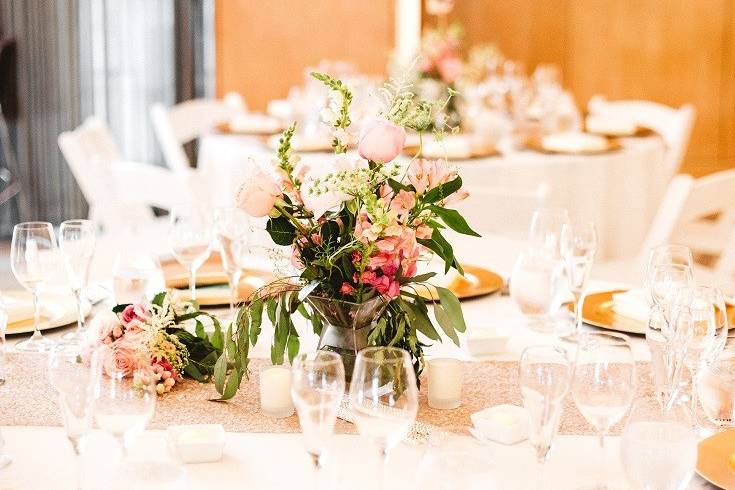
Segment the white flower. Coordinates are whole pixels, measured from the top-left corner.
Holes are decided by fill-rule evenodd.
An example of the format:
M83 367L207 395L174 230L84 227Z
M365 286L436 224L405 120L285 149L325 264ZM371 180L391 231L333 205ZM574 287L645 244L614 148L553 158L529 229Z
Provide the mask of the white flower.
M317 219L328 211L336 208L344 202L350 200L353 196L339 190L336 183L329 177L339 172L345 172L367 167L367 162L361 159L341 154L325 165L314 166L307 171L300 190L303 203L307 210L311 211Z

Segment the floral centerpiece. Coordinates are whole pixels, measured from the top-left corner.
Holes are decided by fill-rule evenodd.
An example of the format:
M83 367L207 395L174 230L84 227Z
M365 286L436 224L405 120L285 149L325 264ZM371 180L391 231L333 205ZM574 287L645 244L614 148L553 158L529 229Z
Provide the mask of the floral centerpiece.
M358 156L346 153L351 136L350 90L344 83L321 73L311 74L331 88L334 94L323 118L332 127L334 156L311 164L292 154L290 142L296 127L292 124L281 137L276 159L256 166L238 190L237 205L253 217L267 217L266 229L275 244L291 248L292 262L300 272L298 276L279 279L257 291L239 311L231 332L226 335L228 344L214 369L214 382L223 399L233 397L247 368L247 351L258 339L264 314L275 327L271 348L271 360L275 365L296 357L301 343L292 318L297 313L307 319L320 339L320 347L341 353L349 375L355 352L368 345L388 345L403 348L411 354L416 371L422 370L424 342L441 340L440 331L459 344L457 332L464 332L465 325L459 301L450 290L428 284L434 273L419 274L418 263L429 251L444 261L445 269L463 270L443 232L447 229L478 237L458 212L446 206L467 196L458 173L443 160L413 159L403 166L395 161L405 145L406 128L421 132L430 127L438 104L420 100L402 84L387 84L382 91L385 106L379 118L363 122L358 139ZM426 301L435 300L433 321L429 314ZM239 361L229 372L226 366Z

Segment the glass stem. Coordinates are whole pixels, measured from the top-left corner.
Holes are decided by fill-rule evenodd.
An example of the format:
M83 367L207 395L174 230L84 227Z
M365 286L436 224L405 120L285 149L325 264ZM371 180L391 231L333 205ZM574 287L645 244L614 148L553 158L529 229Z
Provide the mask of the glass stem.
M234 321L235 311L235 307L239 301L239 285L241 273L242 272L238 271L230 275L229 281L230 291L230 313Z
M81 288L73 291L77 302L78 312L77 329L77 333L80 334L83 332L84 326L83 298L83 297Z
M115 437L119 444L121 452L121 461L123 461L124 462L127 458L128 454L127 453L127 448L125 439L124 435L117 435Z
M314 469L314 483L313 488L316 490L320 490L321 486L322 467L320 455L316 453L311 453L310 451L309 455L311 456Z
M76 470L75 473L76 482L75 487L78 490L83 490L83 464L80 443L81 441L77 438L69 437L74 453Z
M192 265L190 268L189 282L190 298L192 300L196 300L196 267Z
M581 291L577 292L573 292L575 304L574 309L574 323L575 321L574 329L578 339L580 338L582 331L582 313L583 299L583 295Z
M598 463L598 467L597 471L600 472L605 468L605 433L601 432L599 435L599 448ZM605 489L604 485L602 488ZM604 482L604 477L603 480Z
M699 429L699 420L697 415L698 405L698 388L699 382L698 369L696 373L695 371L692 376L691 391L691 395L690 399L691 407L690 406L692 421L695 429Z
M545 462L545 458L537 458L537 469L536 486L536 490L543 490L544 484Z
M380 461L381 467L379 473L380 477L379 485L375 487L381 490L386 490L386 479L388 456L388 450L386 446L380 446Z
M38 291L34 290L32 294L34 309L34 332L31 338L37 339L41 337L40 328L40 305Z

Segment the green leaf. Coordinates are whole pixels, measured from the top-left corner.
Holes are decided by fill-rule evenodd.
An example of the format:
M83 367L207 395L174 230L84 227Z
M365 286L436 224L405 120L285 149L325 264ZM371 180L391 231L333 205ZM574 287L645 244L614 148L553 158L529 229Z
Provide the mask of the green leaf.
M449 182L440 185L426 192L421 199L425 202L432 203L440 201L444 199L460 189L462 185L462 180L460 176L457 176L456 178Z
M446 335L458 346L460 346L459 339L456 331L455 330L454 323L449 317L441 305L435 304L434 307L434 314L440 326Z
M232 330L232 324L230 324L227 329L225 337L226 346L229 359L235 359L237 356L237 345L233 339Z
M422 302L423 309L417 304L407 301L402 301L401 305L410 315L412 323L416 328L421 333L431 340L441 340L441 337L432 324L425 307Z
M396 180L391 178L387 182L390 187L393 191L393 192L397 194L400 190L408 191L412 191L412 187L410 187L407 185L403 184Z
M287 346L289 362L293 362L293 360L298 354L300 347L300 343L299 339L298 334L292 324L291 328L287 343Z
M295 237L295 229L292 223L284 216L280 216L277 218L270 218L267 223L266 230L277 245L285 246L289 246L293 244Z
M204 327L201 321L197 319L195 325L196 323L195 332L197 337L201 339L206 339L207 337Z
M461 306L459 301L455 294L446 288L440 287L435 287L438 293L440 304L451 320L454 324L457 331L462 332L466 332L466 326Z
M118 314L116 313L120 313L128 306L130 306L130 304L118 304L112 308L112 312Z
M317 312L316 312L312 314L311 318L311 322L313 331L317 336L321 336L321 333L323 328L323 324L321 318Z
M227 355L224 351L220 356L215 364L214 371L214 381L215 387L218 393L222 394L224 389L227 367Z
M167 293L165 292L158 292L154 297L151 302L153 304L159 307L163 307L163 302L165 298Z
M250 322L250 330L249 334L250 338L250 345L255 346L261 331L263 308L263 302L260 298L251 303L249 308Z
M418 275L417 275L406 279L407 282L413 282L418 283L427 281L436 275L436 273L434 272L430 272Z
M221 394L220 398L211 401L226 401L232 398L236 393L241 383L243 375L243 370L236 369L231 372L226 382L226 385L222 391L217 390Z
M193 362L189 362L184 369L184 373L188 376L202 383L206 382L207 378L203 375Z
M444 208L440 206L430 206L430 209L438 216L439 216L446 225L453 230L466 235L480 237L481 235L473 230L471 228L461 214L454 209Z

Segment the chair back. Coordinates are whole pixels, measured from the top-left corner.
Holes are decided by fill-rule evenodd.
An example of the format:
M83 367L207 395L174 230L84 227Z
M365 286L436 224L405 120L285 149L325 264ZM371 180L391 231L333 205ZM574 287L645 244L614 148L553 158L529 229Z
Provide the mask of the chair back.
M632 100L610 101L601 96L593 96L588 103L588 111L592 114L608 115L630 120L641 126L651 129L660 135L667 147L665 159L666 166L671 176L675 175L680 169L690 140L696 113L694 106L690 104L685 104L678 108L673 108L656 102L640 100Z
M697 179L689 175L681 174L673 178L652 225L641 252L641 260L644 260L651 248L664 243L680 243L690 246L696 257L713 258L706 265L717 278L732 278L735 273L735 201L735 168L711 174Z
M180 103L169 108L160 103L153 104L150 109L151 116L155 133L161 146L165 161L170 169L177 172L184 172L190 169L191 165L182 145L197 138L202 134L229 120L235 114L245 110L245 105L241 95L234 93L228 93L222 100L214 99L194 99Z

